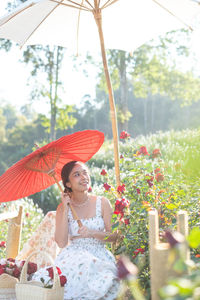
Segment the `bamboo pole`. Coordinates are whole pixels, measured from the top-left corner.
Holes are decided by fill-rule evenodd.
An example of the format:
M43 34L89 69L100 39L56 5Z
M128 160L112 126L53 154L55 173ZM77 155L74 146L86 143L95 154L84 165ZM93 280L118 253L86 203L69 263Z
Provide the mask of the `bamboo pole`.
M98 29L100 41L102 58L104 69L106 80L108 91L110 108L110 112L112 125L113 138L114 146L114 158L115 168L116 180L118 187L120 184L120 180L119 159L119 153L118 134L116 113L116 111L113 93L108 67L106 53L105 49L103 32L102 27L102 20L101 9L97 6L93 11L93 13Z

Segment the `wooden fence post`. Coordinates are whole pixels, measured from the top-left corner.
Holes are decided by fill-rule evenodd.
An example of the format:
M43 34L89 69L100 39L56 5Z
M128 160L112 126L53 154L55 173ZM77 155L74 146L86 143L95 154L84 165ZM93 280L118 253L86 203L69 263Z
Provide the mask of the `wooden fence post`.
M6 254L6 258L15 258L18 254L20 247L20 242L21 234L22 222L23 208L24 207L20 206L18 214L15 218L9 219L9 223L7 239Z
M151 300L159 300L158 291L165 283L169 275L173 273L173 271L169 269L168 261L168 257L170 249L169 243L161 243L159 239L159 231L158 214L157 210L153 210L149 212L149 245L150 261L151 283ZM187 212L181 211L177 214L178 224L177 230L184 235L185 238L188 234ZM184 255L186 260L189 258L189 250L187 246Z

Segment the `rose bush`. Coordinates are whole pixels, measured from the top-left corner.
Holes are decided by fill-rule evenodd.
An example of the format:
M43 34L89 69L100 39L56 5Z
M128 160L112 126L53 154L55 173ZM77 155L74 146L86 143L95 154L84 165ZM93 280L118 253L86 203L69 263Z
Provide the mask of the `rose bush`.
M186 210L190 217L188 222L191 229L199 222L199 183L193 180L189 180L183 169L185 157L185 144L184 139L187 141L191 135L191 131L181 134L177 133L177 141L175 141L175 133L170 133L154 135L150 137L133 140L129 136L120 142L120 167L121 185L117 187L115 181L114 170L108 167L104 164L101 169L96 168L97 176L102 188L96 185L93 189L94 193L98 192L110 199L114 209L113 220L113 231L119 230L122 238L114 245L112 249L116 255L125 254L139 267L139 276L146 298L150 298L149 269L148 230L148 212L152 209L157 209L159 215L160 237L162 241L162 234L167 228L172 230L176 228L176 215L179 210ZM199 137L199 133L195 131L195 139L190 143L191 148L187 147L187 151L194 149L194 143ZM100 174L103 168L106 175ZM105 162L107 160L105 152Z

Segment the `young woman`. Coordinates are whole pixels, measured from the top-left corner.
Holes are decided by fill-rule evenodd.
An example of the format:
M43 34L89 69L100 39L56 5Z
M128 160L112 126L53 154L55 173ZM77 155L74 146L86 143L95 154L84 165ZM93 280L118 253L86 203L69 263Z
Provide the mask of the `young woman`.
M56 259L55 264L60 268L62 272L67 278L67 282L65 289L64 300L86 300L115 299L117 295L119 286L119 282L116 276L116 269L115 260L112 254L105 247L105 241L113 242L116 238L116 234L111 234L111 222L112 208L109 201L106 198L88 194L88 190L90 186L90 178L88 169L84 163L73 161L64 166L61 173L63 184L65 189L61 198L62 202L58 207L56 213L56 224L55 239L59 247L63 249ZM76 221L73 218L72 212L68 204L70 204L75 210L83 225L80 229Z

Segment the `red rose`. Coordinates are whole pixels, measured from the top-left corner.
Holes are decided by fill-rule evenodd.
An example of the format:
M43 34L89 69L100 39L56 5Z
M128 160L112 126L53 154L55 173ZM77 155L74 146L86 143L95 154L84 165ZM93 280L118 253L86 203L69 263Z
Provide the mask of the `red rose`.
M139 152L139 154L148 155L149 155L149 154L146 147L145 146L141 146L143 147L140 147Z
M117 191L120 193L124 193L125 191L125 184L121 185L123 186L118 186Z
M139 194L141 193L140 189L137 188L136 190L138 195Z
M4 273L5 271L5 269L4 268L0 266L0 275Z
M120 135L120 139L125 139L129 137L130 137L130 133L129 135L126 131L122 131Z
M120 158L121 159L125 158L124 157L121 153Z
M32 262L28 262L28 267L27 272L29 275L35 273L37 270L37 264L36 264Z
M164 175L160 173L157 173L155 176L157 182L164 181Z
M129 219L125 219L124 221L125 225L129 225L130 223Z
M92 192L92 187L90 186L88 190L88 192Z
M0 247L5 248L6 247L6 243L7 242L3 241L1 242L0 243Z
M104 182L104 186L105 190L109 191L111 188L111 186L109 184L105 183Z
M154 171L155 174L159 173L161 170L160 168L156 168Z
M155 158L159 156L160 155L161 155L160 149L154 149L152 153L152 157Z
M132 257L135 258L139 253L144 254L144 249L143 248L139 248L135 250L134 253L135 255Z
M66 284L67 280L67 278L63 275L61 275L60 278L60 283L62 287Z
M29 217L29 213L28 212L24 215L27 217Z
M49 267L48 269L47 267L48 274L49 272L49 276L52 280L54 278L54 274L53 267ZM60 268L56 267L57 271L60 276L61 272Z
M15 263L15 259L11 258L8 258L7 261Z
M124 198L120 200L118 199L116 200L115 205L115 209L114 214L118 214L116 215L120 214L122 218L124 215L124 208L129 206L129 201L126 199Z
M13 276L17 278L21 277L20 276L20 269L17 267L15 267L13 272Z
M146 180L150 188L151 187L153 186L153 181L154 177L148 174L145 175L148 177L147 180Z
M107 175L107 171L106 173L105 169L102 169L101 173L100 174L104 176Z

